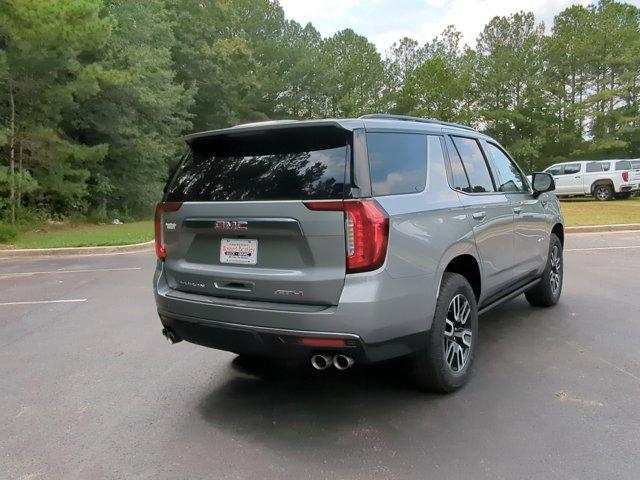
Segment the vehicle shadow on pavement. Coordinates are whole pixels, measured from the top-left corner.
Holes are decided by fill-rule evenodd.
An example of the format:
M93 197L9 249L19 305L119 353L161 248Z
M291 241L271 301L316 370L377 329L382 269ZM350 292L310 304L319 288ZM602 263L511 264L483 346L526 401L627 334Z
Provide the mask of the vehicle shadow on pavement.
M335 453L339 455L341 449L353 447L349 442L361 443L363 447L378 443L387 444L403 437L406 426L418 421L420 430L429 436L446 435L451 429L464 428L478 401L490 412L493 398L507 398L518 395L517 390L522 387L513 381L513 362L504 360L511 355L504 346L517 344L526 337L533 352L536 342L543 342L540 321L544 317L542 310L532 309L521 300L498 308L481 318L480 342L470 384L459 391L449 395L423 393L412 388L405 373L406 363L398 361L369 366L357 365L343 373L332 368L321 372L315 371L308 365L297 367L247 362L238 358L232 362L231 380L213 389L199 403L199 411L206 422L280 451L309 455Z
M393 362L372 366L354 366L349 371L341 372L332 368L321 372L315 371L308 365L300 366L260 365L248 366L238 357L231 366L237 371L232 379L203 398L199 406L200 413L207 422L249 436L273 446L274 442L297 451L308 449L309 453L339 447L340 439L374 435L377 428L385 428L392 423L398 411L408 408L413 404L439 401L443 396L419 392L411 388L404 377L398 373L401 363Z

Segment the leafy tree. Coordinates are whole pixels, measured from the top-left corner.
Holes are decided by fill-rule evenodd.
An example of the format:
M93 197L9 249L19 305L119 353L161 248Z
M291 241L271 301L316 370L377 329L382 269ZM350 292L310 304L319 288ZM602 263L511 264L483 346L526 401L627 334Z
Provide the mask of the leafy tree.
M420 49L420 55L425 58L414 68L410 71L404 80L398 96L397 108L399 112L419 116L466 123L473 123L474 96L473 91L473 77L476 59L474 52L468 48L460 49L461 34L452 27L448 27L442 34Z
M31 1L7 0L0 4L0 110L5 124L2 132L3 156L8 159L10 183L9 216L14 222L19 198L21 202L35 206L45 204L55 212L64 213L77 208L83 204L88 193L86 182L89 172L87 164L100 161L106 151L106 145L88 146L74 142L59 126L64 112L97 92L98 88L96 77L100 67L91 59L91 55L102 47L108 38L112 25L110 20L99 16L100 2L88 0ZM27 178L22 169L28 169L36 179L39 187L28 192L18 190L17 178Z
M166 180L168 165L175 162L182 147L179 140L180 133L190 127L188 109L192 104L193 92L176 83L171 54L175 41L168 13L160 0L147 0L143 2L131 2L127 0L110 0L104 4L103 12L113 23L112 34L99 59L100 72L97 78L100 92L85 101L67 117L68 129L79 142L90 145L109 145L103 161L88 164L91 175L88 179L92 207L96 209L97 217L104 217L108 211L118 211L119 215L144 211L156 201Z
M275 108L278 114L288 118L301 119L322 117L325 112L325 104L323 92L327 91L330 74L327 70L318 68L321 61L320 47L322 41L321 34L309 23L304 28L295 22L289 22L285 30L285 42L281 50L281 54L284 58L283 63L289 67L282 73L282 89L279 93Z
M326 83L326 108L325 115L335 117L344 116L348 117L361 115L375 109L379 102L382 85L383 65L380 55L372 44L365 37L358 35L351 28L336 33L321 43L321 61L318 67L324 69L328 72L329 77Z
M461 34L452 25L427 44L403 37L391 47L383 60L372 43L348 28L324 39L311 23L304 26L287 19L278 3L272 0L0 0L0 217L14 220L23 207L41 209L54 216L90 212L96 216L144 214L160 194L160 188L183 148L179 139L182 132L214 129L251 121L286 118L353 117L379 110L471 124L498 138L527 169L534 170L564 159L640 157L640 9L625 2L606 0L588 6L572 5L557 15L548 35L530 12L492 18L471 48L461 44Z
M409 78L427 59L427 55L426 48L420 46L418 42L408 37L404 37L399 41L393 44L387 54L384 64L384 78L385 82L384 89L383 104L391 111L395 113L405 113L411 109L410 106L403 103L406 99L406 95L402 95L402 90Z
M477 56L477 64L475 82L478 94L478 105L481 122L485 124L487 133L496 137L511 149L512 153L531 169L538 160L536 153L539 149L540 132L544 121L544 104L541 81L543 64L541 55L544 29L543 25L536 24L533 14L521 12L507 17L494 17L485 27L478 39L476 48Z

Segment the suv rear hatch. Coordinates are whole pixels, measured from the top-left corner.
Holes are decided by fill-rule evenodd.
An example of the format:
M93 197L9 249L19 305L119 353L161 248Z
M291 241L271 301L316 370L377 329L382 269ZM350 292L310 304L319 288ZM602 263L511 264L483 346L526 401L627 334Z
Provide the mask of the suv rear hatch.
M302 126L293 124L278 128L230 129L187 138L190 149L167 187L164 200L156 210L156 238L159 257L164 257L164 270L169 286L175 290L211 296L286 303L333 305L338 303L345 279L345 217L343 211L311 208L319 203L340 204L350 193L349 170L351 154L352 132L333 124Z

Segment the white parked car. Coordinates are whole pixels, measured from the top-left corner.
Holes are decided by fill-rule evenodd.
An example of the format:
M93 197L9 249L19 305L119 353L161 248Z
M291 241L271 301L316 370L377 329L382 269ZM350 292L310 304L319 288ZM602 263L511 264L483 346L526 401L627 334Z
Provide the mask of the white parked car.
M554 164L543 171L554 175L556 188L554 193L559 196L591 196L602 201L614 198L628 198L640 189L640 160L623 160L614 159L610 160L582 161L569 162Z

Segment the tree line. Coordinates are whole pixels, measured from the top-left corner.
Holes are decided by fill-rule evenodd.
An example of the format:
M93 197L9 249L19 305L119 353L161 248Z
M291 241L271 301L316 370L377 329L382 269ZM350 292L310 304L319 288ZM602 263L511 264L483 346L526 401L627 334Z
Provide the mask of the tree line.
M252 121L287 118L355 117L372 111L414 115L469 124L499 139L527 171L534 171L557 161L582 158L629 158L640 157L640 9L629 4L607 0L588 6L572 6L559 13L547 29L527 11L491 19L472 46L465 45L454 25L424 45L410 38L399 39L383 57L368 39L348 28L324 39L312 24L302 25L286 18L278 2L267 0L0 0L0 219L7 221L38 215L51 216L85 215L95 218L147 216L171 169L183 152L181 134Z

